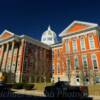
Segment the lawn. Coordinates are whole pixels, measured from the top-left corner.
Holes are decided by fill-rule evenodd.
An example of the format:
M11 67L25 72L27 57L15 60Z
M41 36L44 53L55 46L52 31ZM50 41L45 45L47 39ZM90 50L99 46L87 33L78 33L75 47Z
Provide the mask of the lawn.
M89 95L91 95L100 96L100 84L96 85L98 84L94 85L89 85L88 87ZM53 84L51 83L34 83L35 85L34 89L35 88L37 90L44 90L45 86L49 86Z
M34 89L39 90L44 90L45 86L49 86L53 84L51 83L34 83L35 85Z

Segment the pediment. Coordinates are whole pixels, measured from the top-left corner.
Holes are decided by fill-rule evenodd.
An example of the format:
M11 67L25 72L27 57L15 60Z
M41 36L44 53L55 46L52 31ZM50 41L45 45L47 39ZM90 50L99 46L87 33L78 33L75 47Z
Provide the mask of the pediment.
M11 31L4 30L0 36L0 38L1 40L10 38L14 36L14 33L10 32Z
M71 23L59 36L63 36L67 35L78 32L83 31L92 27L98 26L97 25L97 24L85 22L77 21L75 21Z
M76 23L77 24L75 24L68 29L67 32L70 33L71 33L83 30L83 29L87 29L89 26L88 25L84 25Z

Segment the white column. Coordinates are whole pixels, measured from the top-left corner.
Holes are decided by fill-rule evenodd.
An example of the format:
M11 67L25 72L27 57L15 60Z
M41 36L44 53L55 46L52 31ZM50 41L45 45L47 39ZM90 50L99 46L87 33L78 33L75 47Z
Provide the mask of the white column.
M17 83L21 81L20 80L22 72L22 69L23 65L22 67L23 61L24 52L24 48L25 44L24 46L24 40L22 40L19 48L18 59L17 64L16 75L15 79L16 78L15 80Z
M7 60L9 47L9 43L5 44L7 45L5 53L3 59L3 61L1 69L3 71L5 71L6 67Z
M11 67L12 60L14 48L14 42L13 40L11 50L9 50L8 57L10 58L7 59L6 72L9 72Z
M0 61L0 69L1 69L3 56L4 50L4 44L2 44L1 50Z

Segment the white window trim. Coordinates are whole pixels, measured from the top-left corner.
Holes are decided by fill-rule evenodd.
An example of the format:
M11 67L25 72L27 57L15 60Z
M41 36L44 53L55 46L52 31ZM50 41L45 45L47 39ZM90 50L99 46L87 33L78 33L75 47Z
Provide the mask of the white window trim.
M71 60L70 63L69 67L68 65L68 61L69 59L70 61L70 57L67 57L66 62L66 71L68 71L67 68L68 70L68 66L70 71L71 69Z
M78 56L74 56L74 69L77 70L75 66L75 58L77 58L78 60L78 70L79 68L79 59Z
M86 56L87 68L88 70L88 66L87 55L82 55L82 61L83 69L86 69L84 67L83 56Z
M72 42L72 48L73 52L77 52L78 51L77 44L77 39L73 39ZM75 40L76 44L76 51L74 51L73 46L73 40Z
M57 75L60 75L60 64L58 62L57 67ZM58 72L58 70L59 70L59 71Z
M66 43L66 45L68 45L68 51L67 50L66 48L66 52L69 52L70 52L69 40L67 38ZM67 48L67 46L65 47ZM67 44L67 43L68 43L69 44Z
M92 36L94 44L94 48L91 48L90 41L90 36L92 35L88 36L89 46L89 48L90 50L95 49L95 43L93 35Z
M92 54L91 57L92 64L93 68L93 70L98 70L98 66L99 68L98 63L98 62L96 54ZM97 64L97 69L94 69L93 59L92 56L95 55Z
M82 37L80 37L80 43L81 51L86 51L84 50L86 50L86 42L84 37ZM81 41L82 38L84 39L84 43L85 49L83 50L82 50Z

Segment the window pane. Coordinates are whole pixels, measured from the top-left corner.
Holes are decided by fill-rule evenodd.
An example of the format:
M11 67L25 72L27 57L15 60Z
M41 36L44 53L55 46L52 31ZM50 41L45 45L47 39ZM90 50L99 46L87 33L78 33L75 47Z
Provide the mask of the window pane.
M73 51L77 51L76 40L74 40L72 41Z
M70 68L70 60L71 59L67 58L67 70L71 69Z
M82 57L84 69L85 68L89 67L88 66L87 61L87 57L85 56Z
M66 51L69 52L69 44L67 39L66 42Z
M92 60L94 68L95 69L97 69L97 66L96 55L92 55Z
M85 42L84 38L81 38L80 40L81 50L85 50Z
M89 38L90 48L93 49L94 47L94 41L93 36L90 36Z
M60 65L58 63L58 75L60 72Z
M78 69L78 57L75 57L74 60L74 65L75 69Z

